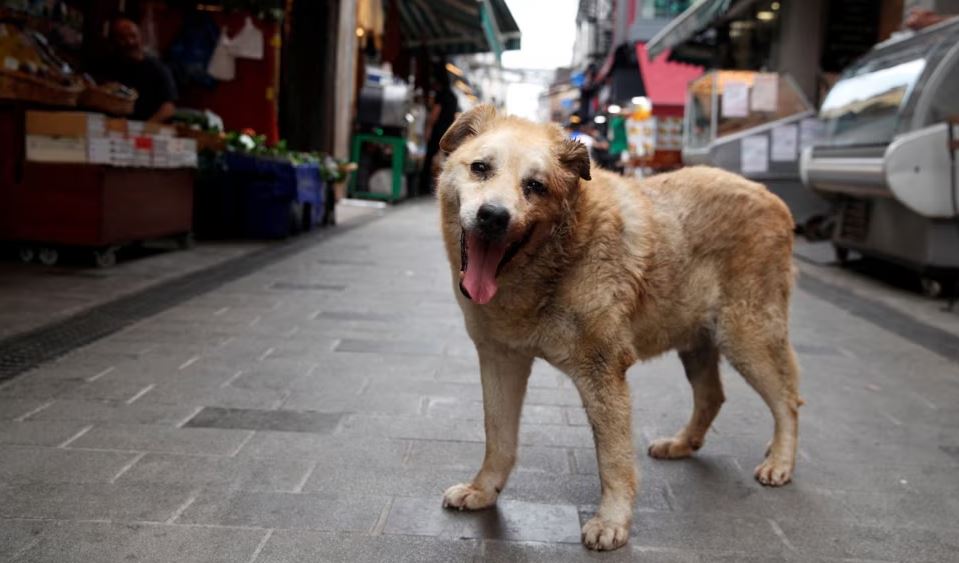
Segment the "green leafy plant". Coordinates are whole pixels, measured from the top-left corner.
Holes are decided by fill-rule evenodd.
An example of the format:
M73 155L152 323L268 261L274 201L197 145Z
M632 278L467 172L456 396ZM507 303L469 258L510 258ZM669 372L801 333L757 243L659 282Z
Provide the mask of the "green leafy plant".
M335 158L330 155L318 152L298 151L289 150L287 140L281 140L272 145L268 144L265 135L257 134L253 130L245 129L241 131L232 131L225 134L226 149L275 159L287 161L295 165L310 164L317 165L324 180L335 183L345 180L348 172L346 170L347 161Z

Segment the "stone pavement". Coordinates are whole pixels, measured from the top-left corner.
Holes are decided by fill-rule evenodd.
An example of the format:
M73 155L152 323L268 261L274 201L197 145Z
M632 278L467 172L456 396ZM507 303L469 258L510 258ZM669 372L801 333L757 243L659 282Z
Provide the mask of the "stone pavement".
M519 465L495 509L473 514L442 510L441 491L472 476L483 456L481 393L475 355L452 296L433 204L399 206L384 217L327 240L248 276L237 279L0 385L0 561L154 561L633 561L955 561L959 547L959 367L948 346L929 347L924 339L951 336L885 329L880 315L863 315L870 302L842 300L815 284L797 292L793 307L793 337L803 369L800 458L793 485L765 490L751 479L771 431L771 419L757 395L724 365L728 400L704 448L691 460L658 462L637 454L643 477L631 542L619 552L590 554L579 545L579 525L592 514L599 492L591 435L575 391L563 375L537 362L524 409ZM677 358L672 355L631 369L637 452L643 452L651 438L675 432L689 414L692 399Z

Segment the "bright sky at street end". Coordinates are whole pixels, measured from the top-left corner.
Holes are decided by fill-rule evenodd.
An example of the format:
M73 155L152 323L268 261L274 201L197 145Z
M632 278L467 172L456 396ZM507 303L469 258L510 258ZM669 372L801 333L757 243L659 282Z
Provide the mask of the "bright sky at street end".
M552 69L570 64L575 36L575 19L579 0L507 0L507 4L522 33L521 49L517 51L505 51L502 56L503 67L509 68Z

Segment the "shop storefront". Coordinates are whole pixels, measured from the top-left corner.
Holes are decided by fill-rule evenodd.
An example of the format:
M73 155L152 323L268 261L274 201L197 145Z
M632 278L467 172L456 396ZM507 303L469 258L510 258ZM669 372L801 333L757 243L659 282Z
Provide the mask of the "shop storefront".
M708 164L735 171L765 184L788 203L798 225L814 236L829 210L829 203L803 187L799 177L798 152L814 142L821 129L815 119L816 108L844 66L890 34L901 19L902 3L857 1L841 2L778 0L704 0L693 5L650 40L648 50L655 56L670 48L669 59L699 64L716 71L690 85L687 101L687 124L683 146L684 162Z
M7 2L0 10L0 149L5 156L0 171L0 243L18 250L21 259L53 264L64 250L86 252L97 266L111 266L120 247L158 238L177 238L183 247L191 245L194 232L211 236L270 238L287 236L329 220L330 184L344 176L341 164L312 151L330 144L296 135L289 143L282 138L291 128L283 123L283 108L292 105L287 93L306 79L295 77L296 42L286 49L284 39L296 39L296 27L290 25L296 2L250 2L241 9L218 3L101 0L96 2ZM306 111L299 119L309 123L315 115ZM336 31L336 17L330 17L329 30ZM319 109L317 115L332 114L331 108ZM322 88L332 91L327 75Z
M437 142L457 112L467 110L479 101L481 93L464 68L454 63L457 57L487 53L497 62L503 51L517 49L521 46L519 29L504 0L487 0L467 3L454 0L426 1L360 0L357 34L360 38L357 79L358 93L350 157L359 170L350 179L349 192L352 197L393 202L415 195L432 194L431 178L441 161Z

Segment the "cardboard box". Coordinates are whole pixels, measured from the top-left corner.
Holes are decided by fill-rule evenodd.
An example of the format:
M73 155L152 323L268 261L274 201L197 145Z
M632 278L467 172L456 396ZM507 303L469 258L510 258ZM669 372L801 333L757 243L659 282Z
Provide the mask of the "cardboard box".
M75 137L64 137L44 135L31 135L26 135L26 160L34 162L63 163L87 163L87 142L85 138Z
M132 137L136 137L141 136L145 134L145 129L146 123L141 121L127 120L127 132L128 136Z
M98 137L106 135L106 117L102 114L79 112L62 112L26 111L26 134L51 137L73 137L77 138L90 137Z
M169 140L166 148L168 152L170 161L170 166L176 168L196 168L198 165L197 141L195 139L181 138L175 138Z
M117 138L125 138L128 133L127 120L122 118L108 118L105 125L106 131L106 136Z
M122 167L131 166L133 162L134 151L133 147L133 143L130 139L122 138L105 137L101 138L93 138L88 140L88 162L92 164L108 165Z
M147 122L143 126L143 134L158 137L176 137L176 127L165 125L157 123Z

